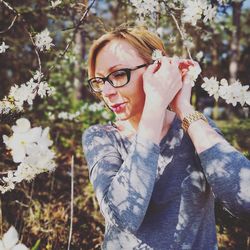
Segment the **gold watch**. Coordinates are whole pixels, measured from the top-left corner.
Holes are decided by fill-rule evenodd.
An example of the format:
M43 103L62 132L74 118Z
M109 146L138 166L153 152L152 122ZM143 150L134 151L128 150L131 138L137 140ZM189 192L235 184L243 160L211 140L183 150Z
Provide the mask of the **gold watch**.
M205 115L198 111L196 111L190 114L185 117L184 118L182 121L182 128L183 128L186 133L188 129L188 128L192 122L196 121L197 120L201 119L208 123L207 119L206 119Z

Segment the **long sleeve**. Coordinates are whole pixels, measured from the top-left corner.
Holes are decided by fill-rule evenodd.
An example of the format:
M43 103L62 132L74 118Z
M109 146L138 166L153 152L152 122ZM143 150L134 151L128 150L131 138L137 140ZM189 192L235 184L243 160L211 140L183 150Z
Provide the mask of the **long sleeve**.
M156 177L158 159L160 150L158 145L146 139L141 137L137 134L129 149L128 155L123 159L115 147L113 142L107 132L100 125L95 125L86 130L83 135L83 147L89 170L90 181L93 185L100 208L105 220L117 226L121 229L136 232L142 222L149 204L153 189Z
M226 141L223 143L218 143L206 150L198 154L200 161L202 167L206 176L207 180L211 187L216 199L217 199L232 213L237 216L250 216L250 161ZM210 125L220 134L222 134L213 121L209 120Z

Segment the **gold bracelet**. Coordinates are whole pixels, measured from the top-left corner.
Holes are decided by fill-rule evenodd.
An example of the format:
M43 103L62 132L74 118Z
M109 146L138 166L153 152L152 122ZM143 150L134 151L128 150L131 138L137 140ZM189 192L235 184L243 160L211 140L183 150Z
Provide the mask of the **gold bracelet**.
M182 127L185 132L187 132L188 129L191 123L197 120L201 119L208 123L208 122L205 116L201 112L197 111L194 112L190 114L185 117L184 118L182 121Z

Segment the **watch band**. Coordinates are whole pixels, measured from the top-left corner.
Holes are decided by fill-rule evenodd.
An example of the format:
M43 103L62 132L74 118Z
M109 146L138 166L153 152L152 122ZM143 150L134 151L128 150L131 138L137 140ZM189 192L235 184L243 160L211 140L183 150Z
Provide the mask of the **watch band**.
M208 123L208 122L204 114L198 111L196 111L190 114L185 117L184 118L182 121L182 128L183 128L186 133L191 123L197 120L201 119Z

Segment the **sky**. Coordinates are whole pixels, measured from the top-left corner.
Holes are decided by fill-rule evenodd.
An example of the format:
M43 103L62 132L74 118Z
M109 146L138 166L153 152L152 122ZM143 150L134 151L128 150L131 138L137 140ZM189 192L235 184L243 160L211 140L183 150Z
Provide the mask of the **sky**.
M250 8L250 0L246 0L245 2L244 0L243 7L244 8Z

